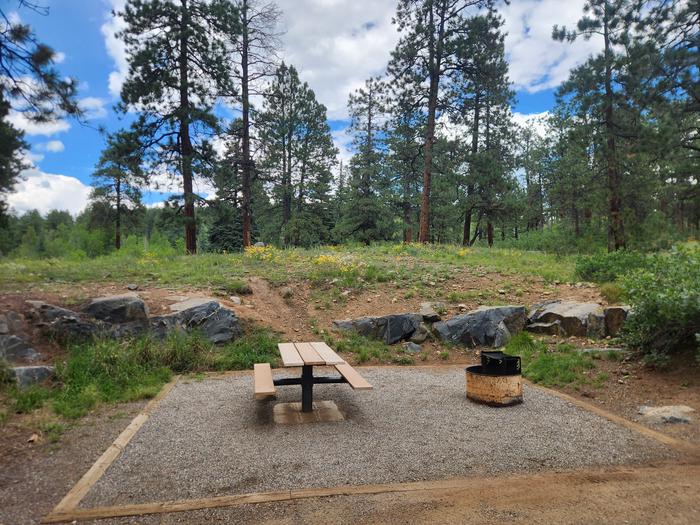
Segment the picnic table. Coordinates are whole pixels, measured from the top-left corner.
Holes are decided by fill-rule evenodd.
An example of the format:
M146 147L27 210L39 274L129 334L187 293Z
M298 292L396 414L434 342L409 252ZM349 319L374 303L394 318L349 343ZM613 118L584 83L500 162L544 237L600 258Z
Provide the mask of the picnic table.
M320 384L348 383L354 390L365 390L372 389L372 385L367 382L360 374L332 350L325 342L301 342L299 343L279 343L278 347L284 367L293 368L301 367L301 377L273 379L269 363L259 363L254 365L255 388L255 399L262 399L275 396L277 386L302 385L302 412L311 412L313 408L313 385ZM313 366L332 366L340 373L340 377L314 376Z

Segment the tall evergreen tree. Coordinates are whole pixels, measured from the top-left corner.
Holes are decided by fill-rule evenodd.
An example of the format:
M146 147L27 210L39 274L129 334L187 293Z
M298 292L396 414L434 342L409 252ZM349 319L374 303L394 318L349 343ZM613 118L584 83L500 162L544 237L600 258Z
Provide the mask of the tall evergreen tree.
M449 105L449 78L454 69L458 51L466 30L467 12L469 8L491 4L489 0L400 0L394 21L402 35L393 53L388 71L400 88L413 94L415 103L420 105L427 114L423 143L423 183L419 232L419 242L429 242L431 177L433 170L432 148L435 141L436 120L441 110Z
M350 190L343 215L337 227L337 235L343 238L357 240L368 244L372 241L384 239L387 233L387 219L380 193L383 185L385 125L385 87L379 78L369 78L363 87L358 89L349 96L348 107L350 118L349 132L353 135L353 146L356 152L350 162Z
M295 68L282 63L279 67L265 98L264 109L259 119L261 130L261 141L264 146L263 155L263 169L281 213L279 224L282 244L297 244L301 242L305 244L327 240L330 215L330 188L332 177L331 170L336 161L337 150L334 146L327 121L326 108L316 100L315 95L306 82L302 83ZM314 233L310 226L317 227L319 231Z
M158 162L171 171L178 172L182 178L184 205L185 246L187 253L194 254L197 249L195 208L195 196L193 190L194 169L197 161L204 157L207 149L203 142L206 131L217 130L217 120L211 111L220 96L229 96L234 93L233 64L230 52L240 32L238 11L229 0L129 0L120 15L127 25L118 35L126 44L129 72L121 93L123 110L132 109L140 113L138 124L145 146L155 148Z
M588 40L594 36L602 38L603 50L574 71L568 82L561 89L561 95L572 95L580 101L581 111L595 113L595 119L603 124L605 132L604 161L609 197L608 213L609 217L608 250L613 251L626 247L626 241L621 190L622 186L622 171L618 149L618 138L625 134L626 128L618 112L619 106L624 104L624 92L615 88L621 84L621 77L625 69L625 58L618 49L631 41L630 33L632 25L629 15L631 8L630 0L588 0L584 5L584 15L578 22L576 28L571 30L554 26L553 35L554 39L572 41L581 35Z
M241 34L236 43L237 64L236 75L240 83L241 123L241 194L242 238L243 246L251 246L252 187L254 183L255 167L251 152L251 95L262 95L261 82L274 73L277 60L276 54L280 44L276 28L281 14L275 3L265 3L259 0L236 0L235 4L238 9Z
M0 7L0 74L3 78L0 82L0 220L4 215L6 206L4 195L12 189L20 172L24 166L21 158L21 152L27 145L22 139L23 133L5 120L12 110L21 113L29 120L35 122L49 122L66 115L81 115L76 98L77 82L73 79L68 79L61 75L55 67L55 53L53 49L39 40L30 26L17 19L11 19L4 7ZM19 6L35 10L41 14L48 14L48 8L43 8L27 2L19 2Z
M141 206L141 187L147 183L147 176L141 166L141 145L136 134L132 131L121 131L110 135L107 139L107 144L101 155L93 175L94 182L91 200L105 203L114 212L114 227L115 231L114 246L118 251L121 247L122 225L122 216L130 210Z

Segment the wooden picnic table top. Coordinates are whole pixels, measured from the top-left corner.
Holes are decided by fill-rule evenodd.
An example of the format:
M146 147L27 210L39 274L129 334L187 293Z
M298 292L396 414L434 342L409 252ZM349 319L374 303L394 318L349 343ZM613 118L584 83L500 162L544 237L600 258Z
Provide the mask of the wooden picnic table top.
M324 342L301 342L297 343L279 343L278 346L284 367L298 367L306 365L319 366L331 366L345 363L345 361L339 356Z

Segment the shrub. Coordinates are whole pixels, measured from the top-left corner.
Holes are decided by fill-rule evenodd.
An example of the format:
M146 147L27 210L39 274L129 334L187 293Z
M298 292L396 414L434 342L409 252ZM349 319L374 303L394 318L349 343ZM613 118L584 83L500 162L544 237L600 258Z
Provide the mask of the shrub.
M647 356L647 361L656 364L662 364L666 361L664 355L681 350L699 346L695 335L700 332L700 248L687 246L674 249L667 254L659 254L650 258L650 264L645 268L634 271L622 279L622 285L633 308L633 312L626 324L623 334L624 338L629 345L642 351Z
M620 285L616 283L605 283L600 286L600 291L601 295L607 302L611 304L615 304L619 303L624 295L624 291Z
M600 283L613 282L623 275L635 269L648 267L650 257L638 252L622 250L610 253L604 252L593 255L579 257L576 262L575 273L580 279Z

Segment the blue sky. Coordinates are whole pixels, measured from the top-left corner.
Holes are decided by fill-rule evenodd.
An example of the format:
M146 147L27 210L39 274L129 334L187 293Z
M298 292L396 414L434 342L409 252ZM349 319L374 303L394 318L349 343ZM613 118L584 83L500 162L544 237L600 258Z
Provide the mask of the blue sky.
M17 115L9 119L25 130L27 141L32 145L29 158L33 163L8 199L12 208L18 214L35 207L44 213L54 207L77 213L84 207L89 193L90 175L103 145L103 138L96 129L101 126L112 132L126 124L113 109L127 67L123 47L112 35L121 25L109 13L123 4L124 0L42 0L50 9L49 16L42 16L25 8L15 11L21 20L31 25L41 40L52 46L59 54L58 68L63 74L77 78L80 83L80 97L90 118L85 126L71 120L57 122L46 126L29 125ZM347 124L345 108L348 93L361 85L368 76L382 73L398 36L390 21L395 10L396 0L277 0L283 14L281 29L284 33L282 56L287 62L294 64L329 110L329 122L343 159L349 156L349 138L344 131ZM566 78L568 71L597 49L595 42L577 42L573 45L553 42L550 37L552 24L573 24L581 16L583 0L516 0L501 9L507 33L506 49L517 98L513 111L523 123L528 115L544 113L553 107L555 88ZM152 203L163 199L163 193L148 192L146 201ZM11 11L17 0L0 0L7 11Z

